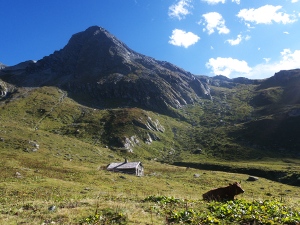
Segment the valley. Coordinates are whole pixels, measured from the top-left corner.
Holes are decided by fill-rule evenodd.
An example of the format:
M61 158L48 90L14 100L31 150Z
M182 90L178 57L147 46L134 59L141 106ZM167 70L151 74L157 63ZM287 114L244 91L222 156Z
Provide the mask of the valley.
M272 220L287 224L297 224L300 220L299 208L300 164L300 97L300 69L280 71L268 79L254 80L243 78L230 79L223 76L210 77L202 75L194 75L167 62L159 61L135 52L101 27L90 27L85 31L75 34L64 48L36 62L29 61L10 67L0 66L0 155L1 171L0 224L102 224L99 222L117 220L116 224L213 224L222 224L222 218L234 224L244 222L270 224ZM245 193L238 196L236 201L222 204L202 201L202 194L210 189L226 185L241 180ZM145 175L140 177L106 171L106 166L113 162L122 162L125 160L143 162ZM222 212L235 204L239 212ZM257 181L248 181L249 176L257 176ZM268 213L264 214L262 208Z

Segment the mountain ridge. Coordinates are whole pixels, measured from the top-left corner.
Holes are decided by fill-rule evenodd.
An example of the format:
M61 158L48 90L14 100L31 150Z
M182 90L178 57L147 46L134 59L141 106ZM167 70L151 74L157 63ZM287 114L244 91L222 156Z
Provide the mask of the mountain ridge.
M5 67L0 70L0 87L2 104L27 96L21 92L29 93L31 90L43 87L56 87L60 91L83 107L88 107L97 110L108 110L108 116L101 118L107 126L103 126L90 118L86 124L81 121L86 117L79 114L66 115L67 121L65 127L53 128L53 132L80 136L77 130L88 129L87 137L97 130L104 130L101 136L102 143L118 147L127 146L132 136L151 144L151 140L163 140L160 133L155 131L148 131L150 119L144 120L145 113L134 111L134 107L171 117L188 124L188 128L182 129L181 135L189 135L189 139L185 138L178 138L178 127L173 127L168 135L174 135L174 142L183 149L207 149L208 154L226 159L233 157L232 150L241 153L240 157L251 157L258 154L270 153L282 154L281 149L285 149L287 155L293 154L297 157L297 150L300 145L297 135L300 131L296 125L299 121L300 101L300 70L281 70L272 77L262 80L253 80L241 77L232 79L222 76L209 77L202 75L194 75L168 62L160 61L133 51L106 30L96 25L72 36L65 47L37 61L26 61L11 67ZM42 102L39 109L31 108L26 111L30 114L47 117L52 110ZM86 109L82 109L82 115L86 115ZM98 125L93 126L90 121Z
M78 93L87 95L86 98L94 99L98 99L98 102L93 100L94 107L98 105L102 108L103 99L116 99L121 105L125 106L129 105L142 107L163 113L172 113L172 108L177 109L185 105L200 101L201 98L211 98L210 91L208 85L190 73L170 63L163 61L159 61L147 56L138 53L132 50L103 28L96 26L92 26L84 31L73 35L66 46L62 49L33 63L28 62L23 71L19 69L22 65L18 65L2 69L0 75L3 80L18 86L27 86L29 87L51 85L57 86L67 91L72 95L79 100ZM17 72L18 77L10 75Z

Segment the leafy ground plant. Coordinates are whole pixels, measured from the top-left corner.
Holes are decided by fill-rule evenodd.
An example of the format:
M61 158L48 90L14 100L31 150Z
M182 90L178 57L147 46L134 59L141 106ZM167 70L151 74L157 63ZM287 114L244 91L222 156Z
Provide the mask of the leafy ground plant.
M105 208L107 209L97 210L94 215L91 215L85 218L84 218L80 221L80 225L87 225L91 224L96 225L108 225L113 224L124 225L128 224L128 218L126 214L119 210L115 210L110 208Z
M299 224L300 220L300 212L295 210L276 200L254 201L250 202L245 200L238 200L234 201L230 201L226 203L215 202L208 204L209 214L211 214L212 219L216 221L221 220L225 220L229 222L249 222L252 224Z
M167 224L242 224L286 224L295 225L300 223L300 214L299 210L290 207L279 201L275 200L255 201L239 200L224 202L212 202L208 203L201 200L184 200L176 199L176 207L174 207L174 197L158 196L156 197L150 196L145 199L145 201L152 201L155 205L156 212L159 214L164 214L166 219Z

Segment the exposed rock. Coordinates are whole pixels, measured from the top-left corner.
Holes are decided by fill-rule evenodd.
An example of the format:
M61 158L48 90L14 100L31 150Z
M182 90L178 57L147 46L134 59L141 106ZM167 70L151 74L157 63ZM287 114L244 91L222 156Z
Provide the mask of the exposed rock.
M139 144L139 138L138 140L137 136L133 135L135 136L131 136L130 138L126 137L124 137L124 139L120 141L122 143L123 147L124 148L129 152L133 152L132 148L137 145Z
M154 133L149 132L148 135L149 136L150 136L152 140L157 141L158 141L161 139Z
M157 119L153 121L151 117L148 117L147 122L147 124L150 130L151 130L151 128L155 131L159 131L163 133L165 130L165 129L160 123Z
M199 96L210 99L212 98L210 94L210 86L209 88L208 83L204 83L199 79L193 78L195 79L192 79L189 83L192 88L198 96Z
M1 79L0 81L0 99L6 97L8 91L7 86Z
M22 178L22 176L20 172L16 172L15 174L16 178L20 178L18 179Z
M248 181L256 181L260 178L253 176L249 176L247 180Z
M0 100L5 98L7 97L16 90L16 87L13 85L3 81L3 80L0 79Z
M55 211L56 210L56 206L55 205L51 205L48 209L50 211Z
M153 140L152 139L149 133L146 135L148 136L145 140L146 145L147 144L151 144Z
M146 123L145 121L144 123L142 118L138 119L134 119L132 122L137 126L141 127L141 128L153 131L158 131L163 133L165 130L165 128L160 124L159 120L156 119L154 120L153 121L151 117L148 117Z
M5 65L4 64L0 62L0 70L5 68L7 66Z
M31 141L28 142L29 146L30 147L28 147L23 151L28 152L34 152L38 151L40 146L39 145L36 141L29 140Z

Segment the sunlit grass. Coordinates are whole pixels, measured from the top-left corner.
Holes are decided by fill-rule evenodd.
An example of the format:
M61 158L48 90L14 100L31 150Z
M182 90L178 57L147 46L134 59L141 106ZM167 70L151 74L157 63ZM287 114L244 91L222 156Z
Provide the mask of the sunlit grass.
M246 193L236 198L248 201L276 200L284 203L291 207L295 207L300 204L299 187L286 185L259 177L259 181L251 182L246 181L250 174L229 173L168 165L177 160L190 163L204 163L229 166L233 168L257 168L262 170L275 170L299 173L299 161L292 158L264 158L259 160L249 157L253 152L251 148L243 148L232 140L222 127L212 129L198 126L205 118L201 107L182 109L181 114L189 116L188 121L195 121L195 126L177 119L138 109L124 109L102 110L81 106L64 95L65 93L55 88L45 87L20 93L19 97L0 106L0 166L0 224L77 224L85 218L95 215L97 210L111 209L115 212L125 213L130 224L166 224L165 214L157 214L152 203L142 201L147 197L155 195L166 196L200 202L204 210L207 206L201 201L203 193L213 188L223 186L236 181L241 181ZM132 161L142 161L145 168L145 177L138 177L108 172L104 169L109 163L123 161L125 157ZM145 122L148 116L159 121L165 128L164 132L153 132L160 138L149 145L143 142L151 131L132 125L132 119L138 119ZM138 135L140 143L133 147L133 153L125 153L112 146L114 140L125 136ZM203 155L192 154L199 148L203 149ZM31 142L37 143L39 147L35 151ZM224 156L231 156L234 152L236 157L230 160ZM250 108L246 108L241 114L251 112ZM248 90L241 97L247 98ZM196 119L197 110L201 111ZM217 115L215 122L220 123ZM236 97L232 94L233 101Z

